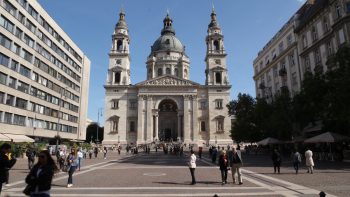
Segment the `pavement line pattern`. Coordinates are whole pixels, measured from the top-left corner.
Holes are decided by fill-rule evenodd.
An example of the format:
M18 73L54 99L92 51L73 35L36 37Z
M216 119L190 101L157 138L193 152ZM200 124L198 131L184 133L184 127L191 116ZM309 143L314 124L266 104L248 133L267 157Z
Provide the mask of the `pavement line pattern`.
M279 179L260 174L255 172L243 169L241 169L243 173L243 177L250 182L273 191L278 194L280 194L287 197L295 197L299 195L317 195L321 192L319 191L314 189L299 185ZM209 165L213 166L215 164L213 164L206 159L202 158L202 162L206 163ZM329 194L326 195L329 197L336 197L336 196ZM282 186L278 183L282 183L286 186ZM270 184L265 184L266 182ZM256 178L259 177L258 179Z

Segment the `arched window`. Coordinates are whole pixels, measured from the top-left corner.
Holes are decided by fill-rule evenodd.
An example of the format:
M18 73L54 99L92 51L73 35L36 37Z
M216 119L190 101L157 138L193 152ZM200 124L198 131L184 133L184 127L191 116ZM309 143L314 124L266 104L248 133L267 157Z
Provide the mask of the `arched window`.
M169 75L171 74L171 69L170 68L166 68L166 74Z
M220 72L216 72L215 75L215 80L217 84L221 84L222 83L222 79L221 74Z
M218 40L215 40L214 43L214 50L216 51L220 50L220 45Z
M184 71L184 78L187 78L188 74L188 72L186 68Z
M122 40L118 40L117 43L117 49L118 51L122 51L123 49L123 45Z
M118 83L119 85L121 78L121 73L120 72L116 72L114 78L114 83Z
M174 70L175 77L176 75L178 77L179 76L178 69L176 67Z
M117 116L113 116L109 118L110 124L110 132L113 133L118 133L119 119L119 117Z
M157 74L159 75L157 76L162 76L162 68L158 68Z
M200 131L202 131L202 132L206 131L206 128L205 121L201 121L200 126Z

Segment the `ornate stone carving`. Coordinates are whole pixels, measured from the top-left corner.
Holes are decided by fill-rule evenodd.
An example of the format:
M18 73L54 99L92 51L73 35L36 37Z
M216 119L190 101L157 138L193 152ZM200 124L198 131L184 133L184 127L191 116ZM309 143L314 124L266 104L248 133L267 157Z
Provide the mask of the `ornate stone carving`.
M147 81L143 84L142 85L160 86L192 86L193 84L191 82L184 80L168 77L163 77L165 78L161 78Z

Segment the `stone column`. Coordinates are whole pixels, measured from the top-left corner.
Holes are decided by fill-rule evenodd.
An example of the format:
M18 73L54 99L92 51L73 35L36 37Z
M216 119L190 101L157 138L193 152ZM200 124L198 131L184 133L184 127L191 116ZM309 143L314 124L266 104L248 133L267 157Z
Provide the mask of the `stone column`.
M196 143L198 143L199 133L198 115L198 108L197 110L198 106L197 96L192 96L192 119L193 123L192 121L193 133L193 141Z
M144 132L143 123L144 125L143 116L144 105L144 100L143 95L139 95L138 100L138 116L137 133L137 144L142 144L144 141Z
M153 123L152 106L152 96L148 95L147 98L147 105L146 110L147 108L146 115L146 137L146 142L152 142L153 138Z
M191 135L190 120L189 111L190 99L190 95L184 95L184 114L183 118L184 126L184 141L185 143L189 143L191 140Z
M159 134L158 131L159 133L158 129L159 125L158 124L158 120L159 116L157 113L155 116L155 140L159 140Z
M182 125L181 124L181 114L178 113L178 129L177 127L178 131L178 137L179 139L183 139L183 136L181 136Z

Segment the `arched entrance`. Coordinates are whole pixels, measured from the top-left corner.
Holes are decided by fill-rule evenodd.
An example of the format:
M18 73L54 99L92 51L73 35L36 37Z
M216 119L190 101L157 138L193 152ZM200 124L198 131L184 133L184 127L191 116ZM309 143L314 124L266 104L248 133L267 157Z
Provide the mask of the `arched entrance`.
M159 140L164 141L169 141L171 140L176 141L178 137L178 118L177 116L178 112L178 108L177 103L170 99L165 99L159 104L158 109L159 120L158 123L158 132Z

